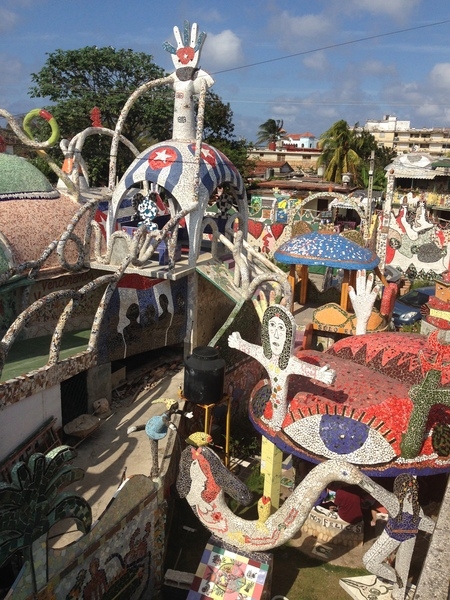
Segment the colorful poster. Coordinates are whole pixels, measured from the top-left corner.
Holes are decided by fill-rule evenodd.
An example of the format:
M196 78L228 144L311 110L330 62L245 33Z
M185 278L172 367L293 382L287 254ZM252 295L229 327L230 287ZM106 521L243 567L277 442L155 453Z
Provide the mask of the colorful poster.
M252 559L215 545L209 542L206 546L192 585L186 600L260 600L262 596L269 569L269 564Z

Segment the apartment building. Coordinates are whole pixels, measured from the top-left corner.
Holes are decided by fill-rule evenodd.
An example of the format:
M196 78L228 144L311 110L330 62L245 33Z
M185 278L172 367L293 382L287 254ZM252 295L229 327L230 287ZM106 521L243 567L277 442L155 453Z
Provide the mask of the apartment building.
M280 144L275 150L259 147L249 150L248 159L256 161L264 161L270 163L277 162L280 166L287 162L295 170L316 171L318 159L322 151L318 148L308 148L288 147L288 149L283 145Z
M409 121L399 121L396 116L390 115L384 115L381 120L367 120L363 129L371 133L378 144L396 150L398 154L404 154L418 151L427 153L433 156L441 156L450 152L450 128L439 127L431 128L412 128Z

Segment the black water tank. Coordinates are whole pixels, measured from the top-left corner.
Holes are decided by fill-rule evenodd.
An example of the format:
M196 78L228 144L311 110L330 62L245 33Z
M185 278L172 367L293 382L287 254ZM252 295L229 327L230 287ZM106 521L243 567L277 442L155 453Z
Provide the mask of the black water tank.
M209 404L218 403L222 399L223 393L225 369L225 363L224 359L220 358L218 350L209 346L198 346L193 350L192 354L185 359L184 386L184 395L186 399L195 404Z

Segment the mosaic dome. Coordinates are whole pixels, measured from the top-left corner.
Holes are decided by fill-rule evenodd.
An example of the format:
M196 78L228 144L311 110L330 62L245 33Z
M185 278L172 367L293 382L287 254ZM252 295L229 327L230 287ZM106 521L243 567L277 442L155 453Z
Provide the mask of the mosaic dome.
M36 200L43 199L52 199L59 198L59 192L55 190L42 172L25 159L17 156L0 153L0 201L11 200L32 199Z
M314 232L294 237L280 246L274 254L274 258L281 263L327 266L351 270L365 269L370 270L376 267L380 261L379 257L371 250L363 247L339 234L326 234Z

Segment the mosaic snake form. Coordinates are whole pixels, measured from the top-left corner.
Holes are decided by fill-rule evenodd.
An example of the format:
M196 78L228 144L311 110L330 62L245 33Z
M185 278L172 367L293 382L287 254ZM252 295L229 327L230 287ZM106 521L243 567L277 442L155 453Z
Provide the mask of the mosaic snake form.
M177 482L177 489L180 496L185 498L203 525L224 542L237 547L244 547L248 551L264 551L284 544L300 529L323 489L334 480L361 486L372 494L378 486L355 466L343 460L330 460L315 467L295 489L280 508L265 520L245 520L234 514L226 504L223 490L236 497L231 493L234 485L243 497L242 484L237 477L228 471L211 448L203 446L198 448L188 447L181 454L180 470Z

